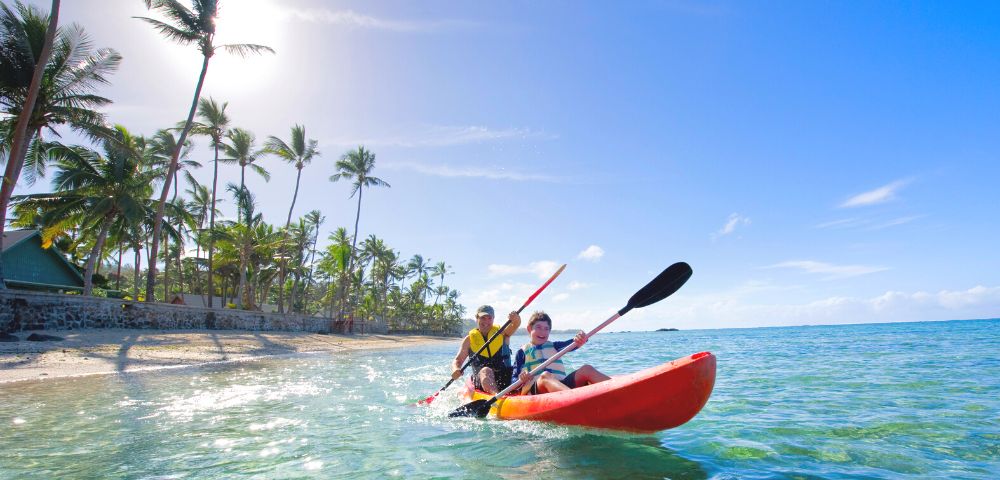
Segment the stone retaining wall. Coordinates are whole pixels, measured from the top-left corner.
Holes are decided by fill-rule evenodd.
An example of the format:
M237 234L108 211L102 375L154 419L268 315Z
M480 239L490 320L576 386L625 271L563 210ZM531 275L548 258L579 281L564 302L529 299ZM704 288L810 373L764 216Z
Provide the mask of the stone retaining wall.
M319 333L387 333L387 326L376 323L355 322L351 325L344 322L333 323L331 319L292 314L279 314L226 309L215 309L158 303L150 303L73 295L44 293L7 289L0 289L0 333L11 333L28 330L80 329L99 328L176 329L226 329L260 331L299 331Z

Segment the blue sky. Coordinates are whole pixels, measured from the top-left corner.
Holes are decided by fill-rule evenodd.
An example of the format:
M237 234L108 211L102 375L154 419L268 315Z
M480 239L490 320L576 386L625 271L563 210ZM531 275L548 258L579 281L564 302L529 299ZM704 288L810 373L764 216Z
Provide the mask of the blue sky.
M416 252L455 268L447 283L460 290L468 309L490 302L500 311L514 310L561 263L570 263L564 275L532 306L550 311L558 328L591 328L620 308L634 291L672 262L686 260L696 271L688 285L666 301L623 317L610 330L739 327L997 317L1000 312L1000 257L997 253L1000 162L1000 4L993 2L499 2L359 2L223 0L218 41L266 43L278 54L245 60L221 55L213 60L204 94L228 102L233 123L265 136L287 137L292 124L303 123L323 154L305 171L295 215L319 208L327 218L326 229L353 225L355 206L347 185L327 182L336 159L361 143L377 153L376 175L393 186L365 192L359 235L376 234L407 258ZM146 135L185 117L200 63L195 51L167 43L133 15L147 15L140 0L64 1L61 20L82 24L99 47L114 47L125 59L103 94L116 102L106 111L112 120ZM285 218L294 185L294 170L270 157L262 163L274 174L270 182L248 176L266 218L276 224ZM208 164L207 142L199 138L195 157ZM237 169L224 169L223 179L237 179ZM208 182L209 167L196 174Z

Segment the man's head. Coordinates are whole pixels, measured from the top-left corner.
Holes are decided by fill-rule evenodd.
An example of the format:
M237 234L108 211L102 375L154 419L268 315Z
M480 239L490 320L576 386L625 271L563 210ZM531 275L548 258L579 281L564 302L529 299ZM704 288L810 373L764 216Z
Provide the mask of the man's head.
M476 318L479 329L487 331L493 326L494 314L494 308L488 305L481 305L476 312Z
M530 336L532 344L539 345L548 341L549 335L551 331L552 323L551 319L548 314L542 311L536 311L531 316L527 324L527 329Z

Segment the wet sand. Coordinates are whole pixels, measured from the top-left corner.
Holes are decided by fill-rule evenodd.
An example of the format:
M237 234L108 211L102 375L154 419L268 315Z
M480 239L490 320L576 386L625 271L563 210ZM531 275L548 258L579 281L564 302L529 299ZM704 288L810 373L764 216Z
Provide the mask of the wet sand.
M58 378L71 376L122 373L162 368L171 368L215 362L244 361L263 357L312 352L337 352L402 347L441 342L458 342L456 338L421 336L361 335L326 335L296 332L259 332L216 330L186 330L176 331L113 329L94 330L63 330L41 331L35 333L63 337L63 341L25 341L31 332L20 332L16 334L21 340L17 342L0 342L0 383Z

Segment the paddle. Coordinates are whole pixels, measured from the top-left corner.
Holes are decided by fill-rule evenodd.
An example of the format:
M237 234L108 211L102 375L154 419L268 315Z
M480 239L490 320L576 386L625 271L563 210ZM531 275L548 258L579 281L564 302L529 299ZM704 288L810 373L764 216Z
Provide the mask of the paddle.
M689 279L693 272L690 266L684 262L679 262L670 266L637 292L628 300L627 304L614 315L587 334L586 340L633 308L641 308L655 303L674 293ZM449 417L471 417L484 418L489 412L491 407L497 400L520 386L521 382L517 381L488 400L477 400L462 406L449 413ZM572 343L561 350L530 372L532 376L538 375L549 365L574 348Z
M563 264L548 280L531 295L517 311L518 315L550 284L560 275L567 265ZM463 372L471 363L475 355L479 355L488 345L510 325L509 318L496 332L487 339L483 346L471 356L467 360L459 371ZM418 402L417 405L430 404L439 394L450 386L456 378L452 378L440 389L432 395Z

